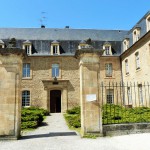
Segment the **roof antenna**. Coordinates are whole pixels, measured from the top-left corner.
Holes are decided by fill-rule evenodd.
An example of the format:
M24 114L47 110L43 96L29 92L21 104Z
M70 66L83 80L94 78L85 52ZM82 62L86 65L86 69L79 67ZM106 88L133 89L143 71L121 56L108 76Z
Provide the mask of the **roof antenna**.
M41 12L41 17L40 22L41 28L45 28L45 25L47 18L45 15L46 15L46 12Z

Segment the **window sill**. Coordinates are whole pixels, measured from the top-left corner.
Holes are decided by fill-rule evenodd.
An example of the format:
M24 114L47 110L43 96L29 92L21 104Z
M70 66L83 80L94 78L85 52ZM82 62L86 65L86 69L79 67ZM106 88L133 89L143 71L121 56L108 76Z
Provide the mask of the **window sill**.
M115 78L111 76L108 76L103 79L115 79Z
M32 77L22 77L22 80L32 80Z

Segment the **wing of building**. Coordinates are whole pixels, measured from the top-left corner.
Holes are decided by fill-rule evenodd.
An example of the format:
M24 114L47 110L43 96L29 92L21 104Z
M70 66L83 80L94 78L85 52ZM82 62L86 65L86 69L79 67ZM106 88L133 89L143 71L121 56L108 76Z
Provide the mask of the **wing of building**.
M82 84L83 84L81 72L82 61L90 63L92 69L88 69L88 74L87 78L84 82L93 80L95 77L92 72L96 66L94 62L94 54L85 59L81 59L85 53L91 54L92 53L99 55L99 68L97 84L100 85L101 82L105 83L112 82L139 82L139 86L143 81L148 82L150 81L150 60L149 62L150 54L150 12L147 12L133 28L129 31L121 30L107 30L85 29L72 29L67 27L63 29L51 28L0 28L0 49L14 48L23 49L26 51L27 55L23 60L22 73L22 106L36 106L45 108L52 112L64 112L73 106L80 105L81 89ZM107 102L113 103L113 100L108 96ZM92 86L92 82L88 86Z

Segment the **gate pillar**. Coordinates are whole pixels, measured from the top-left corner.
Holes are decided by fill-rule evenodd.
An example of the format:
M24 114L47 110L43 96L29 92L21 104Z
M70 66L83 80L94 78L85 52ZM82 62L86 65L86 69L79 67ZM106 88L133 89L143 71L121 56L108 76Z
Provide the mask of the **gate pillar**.
M18 139L20 135L21 117L21 88L22 68L22 62L24 51L20 49L9 49L5 48L7 49L0 49L0 139Z
M99 93L99 79L100 69L99 58L102 53L102 51L93 49L94 48L89 48L91 49L85 49L77 50L76 55L77 58L79 58L80 74L80 95L81 115L81 129L82 135L86 134L87 133L97 133L102 134L102 116L100 104Z

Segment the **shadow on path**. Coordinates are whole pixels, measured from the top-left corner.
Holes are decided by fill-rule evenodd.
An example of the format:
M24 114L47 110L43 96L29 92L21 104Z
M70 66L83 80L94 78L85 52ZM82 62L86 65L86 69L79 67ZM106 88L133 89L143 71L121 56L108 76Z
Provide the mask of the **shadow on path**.
M51 132L47 134L43 134L31 135L23 136L19 139L22 140L23 140L35 138L42 138L49 137L62 136L76 136L77 135L76 132Z

